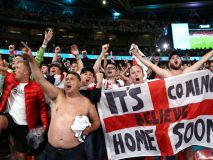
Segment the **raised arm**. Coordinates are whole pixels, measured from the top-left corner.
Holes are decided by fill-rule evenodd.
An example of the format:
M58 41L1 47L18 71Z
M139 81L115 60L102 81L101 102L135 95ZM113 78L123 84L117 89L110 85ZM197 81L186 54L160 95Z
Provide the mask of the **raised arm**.
M12 69L13 60L15 56L14 52L15 50L15 46L14 45L10 45L8 48L9 56L8 58L9 68Z
M185 73L192 72L197 70L206 62L213 56L213 50L212 50L206 54L197 62L193 65L185 69L184 69L183 73Z
M53 35L53 32L51 28L50 30L46 31L45 32L44 40L43 41L42 45L37 52L37 54L35 58L37 62L38 65L40 66L40 65L43 60L43 56L46 49L47 45L51 39Z
M2 95L4 82L5 72L7 68L4 66L4 61L3 63L2 58L0 54L0 97Z
M54 55L52 61L53 62L57 61L58 59L59 52L61 51L60 47L58 46L56 46L54 51Z
M102 83L103 79L103 73L96 73L96 82L97 80L96 86L90 93L88 98L89 98L92 103L96 105L100 100L101 96Z
M138 51L138 46L134 44L133 45L133 51L132 53L146 66L151 69L157 74L161 77L164 78L166 78L171 76L170 72L161 68L154 64L149 60L148 60L140 55Z
M102 45L102 51L99 57L96 61L93 67L93 68L96 73L99 72L99 68L101 67L101 62L105 54L108 50L109 48L109 44L106 44Z
M127 67L124 71L120 72L120 76L122 79L123 81L124 79L125 85L130 85L131 83L129 77L125 76L125 74L129 69L131 67Z
M27 52L23 54L29 61L31 70L34 77L36 81L41 87L43 91L47 94L50 99L55 100L59 94L61 92L63 92L61 90L53 85L45 79L36 61L33 56L30 48L25 44L25 48L26 47L28 48L28 52Z
M4 75L6 70L8 69L8 68L7 64L5 60L2 60L2 57L0 53L0 75Z
M109 53L107 51L105 54L104 52L104 57L103 68L105 69L106 66L108 62L108 57Z
M79 75L81 71L84 66L82 61L79 56L79 52L78 47L77 45L71 45L71 49L70 50L71 54L73 54L75 56L78 67L77 72Z

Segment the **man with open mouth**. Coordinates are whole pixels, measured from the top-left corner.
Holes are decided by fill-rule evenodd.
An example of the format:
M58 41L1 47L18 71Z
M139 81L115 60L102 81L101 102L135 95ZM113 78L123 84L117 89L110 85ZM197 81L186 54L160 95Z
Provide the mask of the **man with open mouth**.
M62 71L62 64L60 62L56 61L54 62L52 62L50 66L50 77L51 75L54 79L54 85L60 88L64 88L64 75Z
M133 65L130 69L130 78L129 76L131 84L139 84L144 83L144 72L141 66L137 65Z
M103 80L103 85L102 85L104 89L112 89L122 87L124 86L124 82L122 80L118 80L117 77L117 73L116 75L117 69L117 68L116 64L110 62L110 63L107 64L105 68L105 73L106 79Z
M90 120L91 126L86 127L82 132L83 135L87 135L96 130L100 126L100 122L98 114L94 105L90 101L89 99L84 96L80 94L79 90L81 86L81 79L78 73L74 72L69 72L65 78L64 89L61 89L53 85L45 79L42 73L37 65L35 60L31 52L30 47L28 51L25 56L27 57L30 62L30 66L35 79L39 84L47 95L53 102L53 106L51 110L51 120L48 133L48 144L47 144L44 152L47 160L56 160L60 159L63 160L68 159L85 160L86 156L85 152L84 145L76 136L74 132L71 128L74 122L76 117L81 116L86 116Z

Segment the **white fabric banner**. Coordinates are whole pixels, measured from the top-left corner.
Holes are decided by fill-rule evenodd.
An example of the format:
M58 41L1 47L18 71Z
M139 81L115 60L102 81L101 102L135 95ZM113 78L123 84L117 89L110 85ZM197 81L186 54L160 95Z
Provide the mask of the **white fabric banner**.
M193 145L199 145L209 147L213 147L213 75L210 71L206 70L180 75L162 80L158 80L133 86L116 89L102 91L101 101L98 105L98 109L104 131L107 150L108 158L114 160L132 157L149 156L166 156L173 155L186 148Z

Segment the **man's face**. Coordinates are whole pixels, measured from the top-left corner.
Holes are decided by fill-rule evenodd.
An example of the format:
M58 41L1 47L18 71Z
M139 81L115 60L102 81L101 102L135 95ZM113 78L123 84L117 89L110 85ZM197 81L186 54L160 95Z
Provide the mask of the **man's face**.
M116 76L116 67L112 64L108 64L106 67L106 77L108 78L112 78Z
M59 74L61 74L61 69L60 71L59 67L53 65L50 69L50 74L51 76Z
M76 76L72 74L68 74L66 78L65 79L64 88L66 92L67 93L71 93L76 92L80 89L81 83L81 82Z
M93 82L94 82L95 78L94 80L94 76L93 73L89 71L85 71L85 72L81 74L81 75L82 86L87 86Z
M41 68L41 72L44 74L48 74L48 67L43 65Z
M142 69L142 68L136 65L134 66L132 66L130 70L130 79L133 84L139 84L144 82L143 77L144 79L144 75Z
M66 63L66 66L69 67L71 66L69 59Z
M177 55L173 55L169 61L169 65L171 69L176 70L182 69L181 68L182 62L179 56Z
M23 78L27 71L23 63L17 62L15 66L15 70L14 71L15 75L15 79L19 81Z
M154 56L153 59L154 62L157 63L160 61L160 57L158 56Z
M18 61L23 60L23 57L19 56L15 56L17 57L13 58L12 67L12 69L15 69L16 66Z
M9 51L14 51L15 50L15 46L14 45L10 45L8 48Z
M213 67L213 61L211 61L210 64L211 67Z
M213 60L210 64L210 71L212 71L213 73Z
M205 62L204 64L204 68L208 69L210 66L209 62Z
M87 55L87 51L82 51L82 56L84 59Z

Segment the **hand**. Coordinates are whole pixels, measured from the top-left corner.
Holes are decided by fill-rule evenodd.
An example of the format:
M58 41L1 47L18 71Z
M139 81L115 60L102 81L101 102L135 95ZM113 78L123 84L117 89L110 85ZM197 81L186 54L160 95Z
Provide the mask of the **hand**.
M111 61L112 63L116 63L113 57L112 56Z
M1 73L7 70L8 69L8 65L6 61L4 60L2 61L1 57L0 59L0 73Z
M128 59L125 59L124 62L126 64L128 64Z
M88 136L90 132L89 128L91 127L88 127L84 129L82 133L87 136Z
M72 53L75 57L79 56L79 53L78 46L74 44L75 45L71 45L71 51L70 49L71 55Z
M130 69L131 68L131 64L129 63L127 63L127 67Z
M55 53L59 53L61 49L60 48L59 46L56 46L54 51Z
M47 130L46 128L42 127L41 126L40 130L43 135Z
M0 64L0 74L3 74L4 76L5 72L6 70L7 72L8 67L3 64Z
M131 51L130 52L135 55L138 54L138 45L134 44L132 44L131 47Z
M101 67L100 66L99 71L100 73L104 74L105 72L105 70Z
M53 35L53 33L52 29L47 30L49 31L45 31L45 32L44 42L42 43L46 44L50 41Z
M107 52L109 48L109 44L105 44L103 45L102 46L102 53L106 53Z
M31 50L27 44L22 41L21 42L23 46L24 46L26 50L23 52L22 53L23 56L29 60L32 60L34 58L32 54Z

